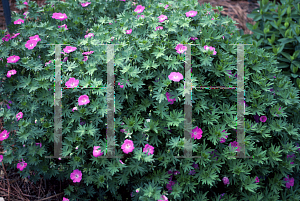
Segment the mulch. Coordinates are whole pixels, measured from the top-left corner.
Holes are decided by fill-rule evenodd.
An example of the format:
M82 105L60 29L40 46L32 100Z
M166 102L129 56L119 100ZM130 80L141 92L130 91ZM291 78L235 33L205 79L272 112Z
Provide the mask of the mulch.
M7 165L4 165L2 160L2 164L0 176L0 197L4 197L8 201L22 200L31 201L33 200L38 201L45 201L43 200L52 201L61 201L64 193L63 189L69 185L70 181L65 180L58 185L56 181L42 179L35 184L28 179L22 179L19 174L19 170L16 168L12 170L7 171ZM246 22L250 23L254 25L254 21L246 16L251 13L254 9L258 9L259 5L256 0L247 1L227 0L198 0L199 4L210 3L213 7L218 6L223 6L223 10L221 13L222 16L227 16L231 18L237 22L236 27L243 30L245 34L253 34L246 26ZM0 26L1 30L6 28L5 21L3 23L3 18L1 15L1 9L0 12ZM0 133L4 130L3 125L3 117L0 117ZM4 102L0 102L0 106L5 107L8 102L6 99ZM4 151L0 140L0 154L4 154ZM13 4L10 10L19 12ZM15 135L17 131L13 130L9 135ZM16 1L9 0L12 4ZM220 13L216 8L214 11ZM39 3L39 5L43 5L43 3ZM38 2L44 2L43 0Z

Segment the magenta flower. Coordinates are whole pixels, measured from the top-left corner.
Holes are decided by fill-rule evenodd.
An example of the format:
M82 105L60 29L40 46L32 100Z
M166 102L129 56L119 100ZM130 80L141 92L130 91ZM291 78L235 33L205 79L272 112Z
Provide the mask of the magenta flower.
M168 198L164 195L161 196L162 199L158 200L159 201L168 201Z
M284 181L287 181L286 186L286 188L291 188L289 187L294 186L294 178L289 178L289 175L287 175L287 178L284 178Z
M14 20L14 24L19 24L24 23L24 20L20 19L19 19L15 21Z
M0 161L1 163L3 159L3 155L0 155Z
M159 30L160 28L162 31L163 27L162 26L158 26L158 28L157 26L155 31Z
M29 39L37 42L41 41L41 38L40 40L39 35L36 35L29 37Z
M68 30L67 25L65 24L62 25L57 27L60 28L65 28L63 29Z
M168 184L167 183L166 188L170 191L172 191L172 186L176 185L175 184L175 181L171 181L171 179Z
M234 141L235 142L230 142L230 144L233 150L234 148L236 152L239 152L241 147L239 146L238 142Z
M124 153L128 154L128 153L133 151L134 147L135 148L132 140L130 140L126 139L122 145L121 148L122 149Z
M24 15L25 15L24 18L25 20L26 18L29 13L30 12L24 12L23 16Z
M63 201L69 201L69 199L68 199L64 197L63 196Z
M167 9L169 6L170 5L167 5L163 8Z
M91 2L87 2L85 3L81 3L82 8L83 7L87 7Z
M20 118L21 119L23 117L23 113L21 112L19 112L16 116L18 122Z
M201 139L202 137L203 130L202 132L201 128L198 128L198 126L192 130L191 137L195 139Z
M224 36L222 36L223 38L224 40Z
M220 143L225 143L225 142L228 137L227 134L224 139L223 137L219 139L221 140ZM222 132L226 132L224 129Z
M63 50L65 53L69 53L74 51L78 48L70 46L66 46Z
M221 193L220 200L222 196L223 197L225 194L224 192L222 195Z
M134 11L138 13L144 12L142 11L146 8L144 6L140 5L138 5Z
M16 33L18 34L14 34L11 38L12 39L17 37L20 33Z
M132 29L128 30L126 30L126 34L131 34L132 33Z
M180 54L185 52L187 49L187 47L182 44L178 44L175 49L178 50L176 52Z
M40 149L42 147L42 143L36 143L36 146L40 145Z
M175 82L178 82L183 79L183 75L181 73L177 72L172 72L168 77L169 79Z
M62 21L68 18L66 14L65 13L61 14L63 13L53 13L52 18L57 19L61 21Z
M169 103L170 101L170 105L171 104L175 103L173 102L176 101L176 98L172 99L169 98L170 96L169 92L166 92L166 96Z
M7 77L11 77L11 75L15 75L17 71L15 70L11 70L7 72Z
M196 41L194 40L199 39L195 37L191 37L190 39Z
M151 153L152 155L154 151L154 147L148 144L147 143L143 149L143 152L146 153L148 152L148 157Z
M20 169L18 170L23 171L24 167L25 169L27 165L28 164L24 161L17 164L17 169Z
M255 183L258 183L259 182L259 178L257 177L254 179L256 180Z
M14 63L19 62L17 61L21 58L18 56L13 55L13 56L8 57L7 59L7 63Z
M90 103L89 98L87 95L83 95L79 97L78 102L79 105L88 105L86 104Z
M2 38L3 43L5 41L9 41L11 39L10 34L8 34L6 35Z
M9 137L9 133L11 133L6 130L4 130L3 132L2 130L0 137L0 141L2 141L8 138Z
M68 57L65 57L63 60L63 62L66 62L68 59Z
M223 180L224 185L228 185L230 183L228 177L223 177L222 181Z
M71 180L72 179L74 183L76 182L80 182L82 178L82 172L79 170L78 169L74 170L70 175Z
M101 156L105 153L101 152L100 146L94 146L93 155L95 157Z
M84 56L83 62L84 60L84 62L88 60L88 56Z
M260 119L261 122L266 122L267 118L266 116L261 116Z
M211 46L209 48L206 44L204 47L204 49L207 51L212 51L214 56L215 55L218 53L215 51L215 48Z
M118 81L118 86L119 84L121 89L122 88L125 86L121 84L124 84L119 82ZM127 81L129 81L128 79ZM127 86L127 83L126 84Z
M94 33L90 33L84 36L86 37L84 38L88 38L89 36L89 38L94 37Z
M25 2L22 4L29 5L27 4L29 3Z
M33 40L28 40L25 45L25 47L29 49L33 49L37 44L37 41Z
M186 15L186 17L193 17L197 15L197 11L190 11L185 13Z
M119 160L121 164L125 164L121 161L123 160Z
M145 16L143 15L139 15L137 16L138 20L140 18L145 18Z
M91 52L83 52L82 55L89 55L95 52L93 51L89 51Z
M157 18L159 18L159 22L163 22L164 20L168 19L166 15L161 15Z

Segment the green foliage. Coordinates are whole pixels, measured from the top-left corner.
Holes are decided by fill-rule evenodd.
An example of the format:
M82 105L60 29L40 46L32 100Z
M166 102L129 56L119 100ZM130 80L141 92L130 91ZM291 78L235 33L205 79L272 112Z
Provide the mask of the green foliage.
M23 18L26 23L9 25L13 33L21 33L15 39L0 42L0 55L3 59L0 63L1 81L10 69L18 72L0 83L0 101L11 100L12 104L5 102L0 109L0 115L4 120L4 127L11 135L1 143L5 152L3 162L8 165L7 170L15 169L19 159L23 159L29 164L19 175L29 177L29 170L35 171L37 180L42 176L47 179L54 177L70 180L70 175L76 168L83 172L82 181L63 189L70 200L94 200L105 195L109 200L121 200L123 191L135 193L131 200L159 200L163 194L170 200L219 200L219 193L226 193L222 199L227 200L276 200L292 199L288 195L299 197L299 159L299 152L295 143L299 141L300 118L299 81L289 79L300 72L286 73L286 65L298 67L299 26L292 19L298 20L299 5L289 1L278 8L278 13L274 14L276 6L262 1L262 13L254 16L254 21L266 22L264 27L259 23L253 26L253 38L239 35L233 21L214 12L210 4L199 5L196 0L176 1L139 1L138 5L146 6L142 13L135 13L131 2L92 0L88 7L82 7L78 1L47 1L48 5L38 8L36 2L29 2L29 18L41 20L36 22L31 19L25 19L22 12L13 14L12 21ZM185 147L184 132L186 128L184 110L185 94L188 90L183 81L175 82L168 78L171 72L179 72L185 77L185 67L186 56L177 54L175 47L179 44L191 44L192 82L193 87L207 86L237 86L237 46L231 44L254 44L244 46L244 84L246 108L243 119L245 124L244 135L246 155L254 158L241 159L229 158L235 156L237 152L230 142L237 141L237 89L208 89L192 88L192 122L187 128L202 128L202 139L192 139L193 146ZM50 43L69 44L78 50L67 54L68 62L61 62L61 88L72 77L79 80L79 86L97 86L101 89L83 88L63 89L62 100L62 156L72 156L61 160L45 158L54 155L54 103L55 47ZM105 139L107 127L107 48L106 43L114 44L115 108L115 138ZM115 155L124 158L102 158L93 156L93 146L100 146L104 156L110 151L105 145L115 139ZM34 49L28 50L25 45L28 38L37 34L41 39ZM126 138L132 140L135 148L132 153L124 154L121 147ZM181 173L173 176L176 183L168 194L166 187L170 177L168 170L177 170ZM287 189L283 180L288 174L295 179L294 187ZM51 17L54 12L66 13L68 19L62 22ZM185 148L191 148L193 155L202 158L175 158L183 155ZM89 96L90 104L78 106L78 98L84 94ZM154 147L154 154L149 155L142 150L147 143ZM18 54L21 59L16 63L7 63L7 57ZM221 189L222 179L226 175L230 180L230 184ZM205 45L215 47L216 55L204 50ZM82 52L94 51L84 63ZM169 18L160 24L156 18L162 14ZM268 117L265 123L252 117L256 115ZM95 35L91 38L85 38L87 27ZM185 12L198 11L195 17L186 17ZM171 105L166 96L167 91L175 101ZM24 116L17 122L16 115L22 111ZM19 0L16 5L22 10L25 6ZM66 23L69 30L56 27ZM287 158L287 154L296 154L294 159ZM261 177L260 182L255 184L256 176ZM192 167L193 163L199 164L199 168ZM155 30L157 26L162 26L163 30ZM124 33L131 28L132 34ZM226 142L219 143L226 136ZM42 148L35 145L42 142ZM136 193L136 188L140 188L140 192ZM51 64L43 65L51 60ZM193 41L191 37L199 38Z

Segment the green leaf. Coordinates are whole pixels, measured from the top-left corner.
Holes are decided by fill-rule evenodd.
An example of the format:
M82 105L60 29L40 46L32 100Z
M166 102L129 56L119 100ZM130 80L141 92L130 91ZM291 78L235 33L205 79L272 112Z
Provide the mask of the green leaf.
M184 120L184 115L182 113L183 111L182 110L179 112L178 112L175 110L172 111L172 113L171 111L169 116L166 116L167 121L168 121L167 125L169 126L167 127L174 126L178 127L180 123L182 123Z

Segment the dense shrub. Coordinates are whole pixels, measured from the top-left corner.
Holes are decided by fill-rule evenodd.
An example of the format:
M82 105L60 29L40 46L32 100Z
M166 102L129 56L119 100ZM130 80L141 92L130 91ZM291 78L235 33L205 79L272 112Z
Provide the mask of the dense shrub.
M236 89L201 89L193 88L192 99L193 108L192 117L193 156L201 156L201 158L178 159L174 156L183 156L184 134L184 81L186 44L198 44L191 47L192 59L192 86L237 86L237 46L232 44L249 44L251 39L242 39L230 18L225 18L214 12L209 4L199 5L197 1L142 1L132 8L131 2L93 0L89 3L73 1L51 3L40 9L34 2L28 2L30 18L40 18L41 22L33 22L16 13L13 17L14 24L9 28L16 34L9 39L4 39L0 51L0 74L8 78L2 84L4 94L9 94L10 104L0 110L0 116L4 116L3 146L6 151L2 159L11 168L19 168L22 177L28 177L30 169L36 173L29 178L35 182L41 177L73 180L74 184L65 189L65 197L71 200L121 200L126 197L135 200L212 200L221 198L225 200L299 200L300 195L298 177L294 176L299 169L299 139L299 117L292 116L294 111L300 109L298 90L280 70L275 55L261 48L255 43L244 46L245 126L245 139L246 155L254 158L228 159L241 149L236 139L237 123L236 119L237 97ZM55 47L45 44L68 44L72 47L62 46L63 53L61 66L62 86L104 86L107 80L106 46L97 46L104 43L119 44L114 46L115 83L115 134L116 156L124 155L123 160L98 158L106 153L106 124L107 110L106 89L63 89L62 95L63 115L63 156L72 155L70 159L49 159L44 157L54 155L53 137L54 129L53 93ZM5 135L13 130L17 130L16 135ZM25 5L19 2L21 10ZM118 12L112 12L117 7ZM84 33L83 28L89 29Z

